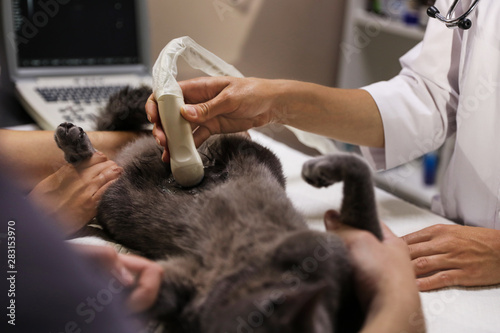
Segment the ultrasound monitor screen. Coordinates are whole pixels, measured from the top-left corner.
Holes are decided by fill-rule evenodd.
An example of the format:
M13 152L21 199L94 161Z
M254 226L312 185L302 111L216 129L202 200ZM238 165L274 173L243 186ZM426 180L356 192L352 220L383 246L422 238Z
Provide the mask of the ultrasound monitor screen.
M140 56L135 6L134 0L12 0L15 37L17 48L18 67L92 66L107 65L120 65L139 64Z

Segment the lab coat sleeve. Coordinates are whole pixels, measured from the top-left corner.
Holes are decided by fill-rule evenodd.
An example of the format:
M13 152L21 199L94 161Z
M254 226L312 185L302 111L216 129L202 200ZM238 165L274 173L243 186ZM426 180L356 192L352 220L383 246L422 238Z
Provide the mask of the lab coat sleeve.
M383 121L385 142L385 148L374 148L362 147L361 151L374 168L379 170L388 169L412 160L441 146L448 135L455 131L455 114L458 101L458 67L460 59L461 39L461 32L449 29L435 20L430 20L424 40L400 59L402 70L399 75L390 80L373 84L363 88L371 94L377 105ZM439 1L443 7L447 5L449 1Z

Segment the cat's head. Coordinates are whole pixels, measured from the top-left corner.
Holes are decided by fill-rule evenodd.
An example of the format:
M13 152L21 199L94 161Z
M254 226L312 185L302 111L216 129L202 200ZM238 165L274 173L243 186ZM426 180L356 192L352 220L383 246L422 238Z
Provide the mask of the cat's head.
M351 268L346 250L341 240L335 235L307 230L290 234L268 249L261 259L260 264L254 264L219 279L206 295L199 295L196 287L187 275L183 277L168 271L165 284L167 292L168 306L163 308L163 321L175 322L174 327L168 332L203 332L212 333L251 332L255 333L288 332L332 332L343 325L337 318L344 315L342 307L352 301ZM349 314L355 317L359 315L356 308ZM359 325L359 318L355 318Z

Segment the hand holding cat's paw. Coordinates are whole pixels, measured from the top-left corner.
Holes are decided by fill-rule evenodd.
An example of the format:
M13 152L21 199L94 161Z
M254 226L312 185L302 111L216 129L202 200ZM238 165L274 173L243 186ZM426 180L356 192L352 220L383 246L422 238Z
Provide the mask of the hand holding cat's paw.
M120 176L123 170L114 161L108 160L104 154L97 152L89 159L81 163L76 167L70 164L67 164L63 166L53 174L41 181L29 194L29 198L51 217L53 217L62 227L65 232L70 233L77 231L96 215L97 205L104 192L114 180Z
M414 274L412 268L408 249L404 241L393 234L386 225L382 225L384 240L380 241L370 233L341 223L338 212L329 211L325 213L325 226L328 231L332 231L342 238L348 248L354 269L354 277L358 298L367 311L367 320L361 332L365 333L372 332L391 332L398 326L398 331L415 332L425 332L425 325Z

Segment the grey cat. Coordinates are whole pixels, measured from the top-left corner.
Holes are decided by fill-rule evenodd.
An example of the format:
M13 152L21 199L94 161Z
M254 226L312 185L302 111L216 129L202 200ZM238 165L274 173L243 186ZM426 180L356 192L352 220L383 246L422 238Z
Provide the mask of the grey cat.
M214 135L198 148L205 167L205 179L194 188L182 188L173 179L169 166L161 161L162 150L151 137L146 135L124 148L115 159L125 172L105 193L98 207L97 219L111 239L151 259L160 260L166 272L158 300L149 314L164 324L165 332L244 333L289 332L355 332L361 327L364 318L353 289L351 264L344 243L335 234L309 230L303 217L293 206L285 192L285 180L280 162L272 152L242 135ZM328 186L339 181L344 181L344 195L340 218L344 223L370 231L382 240L382 235L377 216L370 170L362 160L352 154L317 157L303 166L303 178L316 187ZM145 119L143 106L150 90L127 89L112 97L100 124L100 129L136 129ZM91 156L94 150L84 131L73 124L60 124L55 134L56 141L69 163L76 163ZM132 126L127 118L135 119Z

